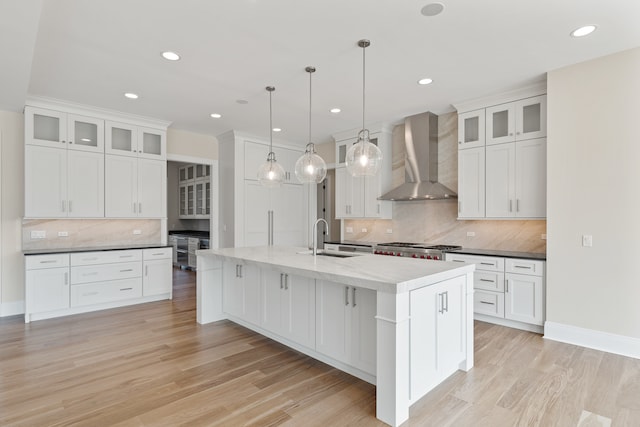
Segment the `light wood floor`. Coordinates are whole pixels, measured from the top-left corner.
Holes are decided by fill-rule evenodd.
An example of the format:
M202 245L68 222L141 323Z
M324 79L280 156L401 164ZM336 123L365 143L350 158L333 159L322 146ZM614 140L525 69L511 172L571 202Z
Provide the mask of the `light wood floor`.
M276 426L382 426L375 418L375 387L227 321L201 326L195 322L195 276L192 272L174 270L174 300L24 324L20 316L0 319L0 426L50 426L71 425L94 426ZM407 426L575 426L587 411L612 420L612 426L640 426L640 361L574 346L544 340L538 335L479 322L475 326L476 367L468 373L458 372L413 406ZM596 423L594 414L580 426L608 425Z

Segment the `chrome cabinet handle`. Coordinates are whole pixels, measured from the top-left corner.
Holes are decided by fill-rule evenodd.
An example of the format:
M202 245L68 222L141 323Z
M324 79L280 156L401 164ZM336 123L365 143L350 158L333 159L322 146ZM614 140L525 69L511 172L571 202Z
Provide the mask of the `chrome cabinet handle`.
M444 295L443 293L439 293L438 296L439 300L438 302L439 306L438 308L438 312L442 314L444 311Z
M142 211L142 203L140 202L139 201L138 206L139 206L138 213L140 213L141 215Z
M352 307L356 307L356 289L354 286L352 289Z
M445 306L444 311L448 312L448 291L444 292Z
M284 288L283 283L283 278L284 274L282 272L280 275L280 289L283 289Z
M495 263L481 262L480 264L482 265L495 266Z
M494 283L496 282L494 280L486 279L480 279L480 281Z
M532 266L526 266L518 265L514 265L514 268L527 269L532 269Z
M40 261L39 263L44 264L51 263L55 263L58 261L54 260L48 260L44 261Z
M451 261L453 262L464 263L466 262L464 260L452 259Z
M288 290L288 274L284 274L284 289L287 290Z
M133 212L134 214L137 213L136 210L136 204L137 203L133 202Z
M134 270L132 269L123 269L125 270L120 270L120 272L131 272Z
M516 212L519 212L519 199L516 199Z
M243 276L243 266L241 265L239 265L239 277L242 278Z
M120 291L125 291L134 289L131 287L127 287L129 288L120 288Z
M480 303L490 305L495 305L495 303L491 302L484 301L480 301Z
M507 292L508 294L509 290L509 284L508 280L505 280L505 292Z
M132 255L120 255L119 258L131 258L134 256Z
M347 286L345 286L345 305L347 306L349 305L348 294L349 287Z
M239 276L239 266L240 265L236 264L236 270L235 277L238 278Z
M148 267L150 266L146 265L145 268L145 276L148 276Z

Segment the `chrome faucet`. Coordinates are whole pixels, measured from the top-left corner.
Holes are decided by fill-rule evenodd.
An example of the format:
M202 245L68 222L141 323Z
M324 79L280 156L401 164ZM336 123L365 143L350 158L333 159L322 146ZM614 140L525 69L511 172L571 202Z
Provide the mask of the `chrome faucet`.
M317 246L316 242L318 241L317 236L318 225L321 221L325 223L325 225L327 236L329 233L329 226L327 221L323 218L318 218L315 222L313 228L313 232L312 249L313 255L316 256L317 254Z

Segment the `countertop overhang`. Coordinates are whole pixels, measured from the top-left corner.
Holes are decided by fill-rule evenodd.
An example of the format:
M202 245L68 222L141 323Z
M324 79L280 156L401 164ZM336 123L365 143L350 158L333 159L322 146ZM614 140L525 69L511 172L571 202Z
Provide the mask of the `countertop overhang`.
M145 249L150 249L171 247L170 245L156 244L139 244L135 245L118 245L98 247L84 247L62 248L37 249L25 250L23 251L23 255L27 256L36 255L45 255L66 253L90 252L124 250Z
M460 265L459 263L378 256L371 254L364 254L341 258L305 254L300 252L308 251L308 248L273 246L247 247L199 250L195 253L199 256L212 256L226 260L237 261L292 274L324 280L390 293L403 293L475 271L475 266L471 264Z

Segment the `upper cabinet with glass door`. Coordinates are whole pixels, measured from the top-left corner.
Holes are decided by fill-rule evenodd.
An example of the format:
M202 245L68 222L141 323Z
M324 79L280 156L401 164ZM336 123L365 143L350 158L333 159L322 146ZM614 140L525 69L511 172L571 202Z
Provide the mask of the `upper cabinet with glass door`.
M512 102L493 106L486 109L486 144L490 145L516 141L546 137L546 95L541 95Z
M485 109L480 109L459 114L458 119L458 149L464 149L485 146Z
M28 106L25 109L25 144L94 152L104 152L104 120L96 118L34 107Z
M166 134L164 130L136 126L130 124L106 121L106 152L112 154L162 160L166 159Z

